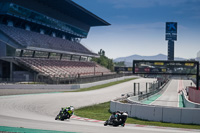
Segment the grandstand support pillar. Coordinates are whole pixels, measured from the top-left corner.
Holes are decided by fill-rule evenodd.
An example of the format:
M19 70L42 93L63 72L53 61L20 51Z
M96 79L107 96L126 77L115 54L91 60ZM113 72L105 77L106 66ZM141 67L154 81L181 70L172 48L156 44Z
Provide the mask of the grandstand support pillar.
M36 74L35 77L35 82L39 82L39 74Z
M51 53L49 51L48 56L48 60L50 57Z
M79 58L79 61L81 61L81 55Z
M13 79L13 64L11 60L10 65L10 81L14 80Z
M32 58L36 57L35 56L35 51L33 51Z
M20 55L21 58L23 54L23 52L25 50L21 50Z
M32 82L36 82L37 81L37 77L38 77L36 72L34 72L34 76L33 79L34 81Z
M73 58L73 55L71 55L70 60L74 59Z
M62 60L63 54L60 54L60 60Z
M89 57L87 57L87 61L89 61Z

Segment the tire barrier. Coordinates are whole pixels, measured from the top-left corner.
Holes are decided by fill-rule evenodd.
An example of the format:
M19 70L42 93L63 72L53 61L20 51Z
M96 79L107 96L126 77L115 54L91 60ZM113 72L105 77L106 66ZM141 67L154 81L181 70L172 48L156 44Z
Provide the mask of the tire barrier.
M129 115L129 117L136 118L144 120L154 121L163 122L173 123L192 124L200 124L200 109L184 108L169 107L159 106L150 105L138 104L132 104L122 103L118 101L111 101L110 104L110 110L111 112L118 111L127 111Z

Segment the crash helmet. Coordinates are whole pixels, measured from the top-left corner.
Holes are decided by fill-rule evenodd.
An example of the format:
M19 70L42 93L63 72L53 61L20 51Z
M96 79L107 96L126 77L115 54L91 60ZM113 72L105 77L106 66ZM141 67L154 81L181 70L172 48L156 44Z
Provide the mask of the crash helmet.
M70 106L70 109L73 113L74 111L74 107L72 106Z

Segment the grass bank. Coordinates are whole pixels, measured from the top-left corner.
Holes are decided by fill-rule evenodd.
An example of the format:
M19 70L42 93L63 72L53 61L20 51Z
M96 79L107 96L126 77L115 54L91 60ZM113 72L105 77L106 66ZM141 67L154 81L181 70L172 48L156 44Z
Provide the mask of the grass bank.
M94 105L92 106L85 107L75 110L75 115L82 117L93 119L101 120L105 121L106 120L110 117L111 113L109 111L110 106L110 102L106 102L106 103ZM147 125L156 126L168 127L179 128L197 129L200 129L200 125L195 125L179 124L168 123L158 122L148 121L132 118L128 118L126 123L133 124Z
M122 80L109 83L95 86L87 88L79 89L81 90L69 91L72 92L79 92L88 91L95 90L107 87L115 85L129 81L136 79L137 78L128 78L130 79L126 79Z

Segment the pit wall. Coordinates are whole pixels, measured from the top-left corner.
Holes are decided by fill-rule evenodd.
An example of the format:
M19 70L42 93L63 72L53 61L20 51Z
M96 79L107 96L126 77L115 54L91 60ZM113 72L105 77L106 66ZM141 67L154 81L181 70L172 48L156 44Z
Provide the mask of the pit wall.
M196 103L200 103L200 89L197 90L196 87L189 87L189 93L188 91L189 96L189 100Z
M145 120L163 122L175 123L190 124L200 124L200 109L182 108L169 107L159 106L148 105L138 104L133 104L121 103L117 101L111 101L110 104L110 110L111 112L118 111L127 111L129 116L130 117L137 118Z
M189 100L188 99L188 98L185 91L182 91L182 92L181 96L182 94L183 103L185 108L200 108L200 104L193 102Z

